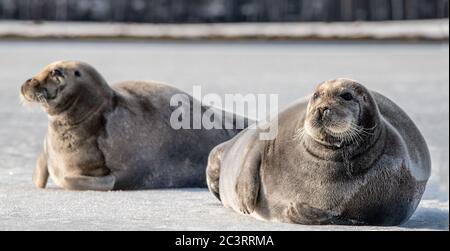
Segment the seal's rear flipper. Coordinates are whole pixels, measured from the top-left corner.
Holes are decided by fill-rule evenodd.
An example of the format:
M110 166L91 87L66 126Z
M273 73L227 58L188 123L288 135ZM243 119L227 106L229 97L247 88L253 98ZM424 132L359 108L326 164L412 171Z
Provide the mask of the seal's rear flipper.
M64 177L65 184L64 188L71 190L79 190L84 191L82 190L105 191L109 191L114 189L116 177L110 174L110 175L100 177L84 176Z

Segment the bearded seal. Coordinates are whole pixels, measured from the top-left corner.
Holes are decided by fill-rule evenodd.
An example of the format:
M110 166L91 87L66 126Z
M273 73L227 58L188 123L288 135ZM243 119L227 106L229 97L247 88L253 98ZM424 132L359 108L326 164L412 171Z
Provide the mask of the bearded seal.
M370 91L356 81L348 79L338 79L324 82L318 86L314 94L293 104L279 114L279 132L275 140L261 141L258 137L259 130L248 128L229 141L219 145L210 153L207 170L208 188L226 207L262 220L310 225L331 224L354 225L398 225L408 220L415 210L421 198L430 174L431 165L429 152L426 143L419 130L405 112L392 101L377 92Z
M176 130L171 127L170 120L174 108L170 104L170 98L177 94L186 94L177 89L163 84L151 82L126 82L110 87L101 75L91 66L85 63L74 61L60 61L48 65L38 74L24 83L21 88L21 96L28 102L39 103L48 114L48 129L43 150L38 159L33 177L35 185L40 188L45 188L49 175L58 187L70 190L96 190L100 191L184 187L206 187L205 171L209 152L216 145L230 139L241 130L236 129L194 130ZM222 122L248 124L247 119L226 112L215 115L222 116ZM199 103L189 95L189 104ZM201 113L209 108L201 105Z

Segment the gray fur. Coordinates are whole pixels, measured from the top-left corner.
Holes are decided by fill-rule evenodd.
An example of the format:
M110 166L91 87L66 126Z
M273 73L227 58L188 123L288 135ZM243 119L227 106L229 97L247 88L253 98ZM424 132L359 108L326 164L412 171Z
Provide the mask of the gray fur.
M391 101L380 94L366 90L363 86L351 80L339 79L321 84L318 88L326 88L327 96L315 103L311 98L300 100L279 114L279 134L274 140L262 141L258 139L258 131L247 129L228 142L222 143L211 152L207 171L208 183L211 191L217 195L225 207L263 220L304 224L389 225L398 225L408 220L418 205L430 174L431 163L428 148L420 132L405 112ZM354 87L358 96L361 117L355 119L360 123L376 123L377 125L370 134L366 134L361 141L340 143L330 138L324 137L328 145L303 132L306 121L311 121L316 108L324 104L340 108L344 105L329 93Z

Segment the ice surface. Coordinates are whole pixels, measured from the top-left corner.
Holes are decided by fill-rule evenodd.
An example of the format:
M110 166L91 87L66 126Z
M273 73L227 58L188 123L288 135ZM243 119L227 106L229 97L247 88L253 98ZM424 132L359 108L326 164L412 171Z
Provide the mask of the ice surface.
M448 44L354 43L313 42L301 43L239 43L111 42L32 42L0 41L0 230L423 230L448 230L449 220L448 190L449 166L449 73ZM433 163L433 173L422 202L410 221L402 226L385 228L375 227L309 226L269 223L239 215L225 208L205 189L189 189L122 192L75 192L59 190L51 183L47 190L38 190L32 186L31 175L38 152L41 148L46 128L46 116L38 109L31 111L20 106L18 95L21 83L49 63L61 59L74 59L86 61L92 64L112 83L130 79L143 80L155 79L169 83L191 93L193 85L202 85L203 93L279 93L280 108L311 92L314 85L324 80L339 77L350 77L358 80L391 98L407 111L423 132L430 147Z

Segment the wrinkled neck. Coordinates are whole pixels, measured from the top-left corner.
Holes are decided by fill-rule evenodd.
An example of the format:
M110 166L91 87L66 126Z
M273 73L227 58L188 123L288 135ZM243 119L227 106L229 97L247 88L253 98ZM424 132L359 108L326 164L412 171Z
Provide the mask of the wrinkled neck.
M366 166L368 168L376 161L377 161L384 151L386 139L386 129L384 125L380 124L374 130L372 135L365 135L361 141L357 143L352 143L344 144L340 147L333 145L326 145L319 142L310 136L306 134L301 141L301 148L308 154L314 157L314 158L337 163L342 165L350 169L350 172L355 173L362 172ZM359 167L361 170L355 170L354 167Z
M54 107L54 114L49 114L49 120L61 126L75 126L80 124L90 119L99 117L95 115L100 115L109 107L112 102L113 96L113 92L109 93L110 92L100 93L95 93L95 90L84 90L68 97L65 102Z

